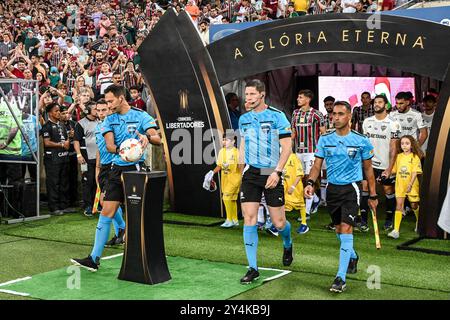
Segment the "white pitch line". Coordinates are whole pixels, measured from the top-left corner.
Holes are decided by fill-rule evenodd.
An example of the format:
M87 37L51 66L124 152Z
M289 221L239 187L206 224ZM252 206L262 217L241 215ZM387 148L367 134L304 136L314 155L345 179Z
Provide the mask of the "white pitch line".
M273 268L258 267L258 270L266 270L282 272L279 274L274 276L263 280L263 282L270 281L279 278L288 274L292 272L288 270L275 269Z
M3 283L0 284L0 288L2 286L4 286L15 283L22 281L29 280L33 278L29 276L26 277L13 280Z
M1 293L5 293L14 295L23 296L30 296L30 294L26 293L19 292L10 290L2 289L0 289L0 290Z
M288 270L284 270L286 271L283 271L279 274L269 278L263 280L263 282L265 282L273 280L284 276L292 272Z
M103 260L107 260L122 256L123 256L123 253L118 254L114 255L113 255L101 258Z

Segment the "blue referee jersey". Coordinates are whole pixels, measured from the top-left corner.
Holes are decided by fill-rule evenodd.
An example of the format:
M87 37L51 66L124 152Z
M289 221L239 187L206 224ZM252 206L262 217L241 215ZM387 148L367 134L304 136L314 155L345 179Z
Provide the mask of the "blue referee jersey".
M115 145L119 146L126 140L131 138L138 139L137 133L144 134L148 129L153 128L157 129L157 127L155 119L145 112L139 109L132 108L125 114L115 113L109 116L104 120L102 128L102 136L109 132L114 132L114 137ZM119 166L127 166L136 164L142 161L142 159L135 162L125 162L118 154L114 154L112 164ZM143 154L142 158L146 157Z
M327 179L331 184L340 185L346 185L363 180L362 167L362 161L371 159L374 154L373 147L367 137L353 130L345 136L340 136L335 131L322 135L319 139L315 154L315 157L325 159L327 168Z
M101 165L106 165L112 163L114 156L114 154L107 151L106 144L106 142L102 133L104 132L104 122L99 122L101 123L98 123L95 129L95 133L96 143L98 147L100 157L100 161Z
M280 138L291 137L291 126L284 113L277 109L270 106L262 112L257 112L251 111L244 114L239 118L239 128L241 136L245 142L245 163L257 168L275 168L278 163L280 155Z

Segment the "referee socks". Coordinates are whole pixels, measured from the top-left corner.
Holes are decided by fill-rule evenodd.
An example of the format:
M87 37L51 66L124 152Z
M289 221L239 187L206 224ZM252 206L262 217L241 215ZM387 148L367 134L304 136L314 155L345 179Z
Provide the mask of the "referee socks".
M292 244L291 233L291 226L290 222L286 220L285 228L281 230L277 228L279 232L282 237L283 241L283 245L286 249L290 248Z
M119 206L112 220L115 232L115 234L117 237L119 233L119 229L125 229L125 222L123 218L123 212L121 206Z
M342 234L340 235L341 243L340 249L339 268L336 277L341 277L344 282L346 281L346 277L347 271L351 256L354 251L353 246L353 234Z
M94 262L95 261L101 257L104 247L108 240L112 219L106 216L100 215L97 226L94 245L93 249L91 253L91 256Z
M258 240L257 225L252 226L248 226L244 225L243 231L243 235L246 254L249 266L250 267L256 270L258 270L257 265L257 254Z
M352 245L351 255L350 258L352 259L356 259L357 257L356 252L353 247ZM341 234L336 233L336 237L339 242L341 242Z

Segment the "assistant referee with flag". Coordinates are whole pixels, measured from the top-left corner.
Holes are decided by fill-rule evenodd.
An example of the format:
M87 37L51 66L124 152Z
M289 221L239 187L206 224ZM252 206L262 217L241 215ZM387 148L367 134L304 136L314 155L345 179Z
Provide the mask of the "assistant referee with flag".
M333 107L333 121L335 130L320 137L315 154L315 161L305 188L305 196L311 198L314 194L314 186L321 170L323 161L326 161L328 181L327 190L327 206L336 229L337 238L340 242L340 249L339 268L335 279L330 289L333 292L343 292L346 287L346 273L356 273L359 258L353 247L353 227L356 223L355 219L358 214L361 194L362 166L368 181L370 195L369 200L369 206L375 211L378 203L375 186L375 182L371 159L374 154L373 147L367 137L355 131L350 129L351 114L351 105L343 101L336 101Z

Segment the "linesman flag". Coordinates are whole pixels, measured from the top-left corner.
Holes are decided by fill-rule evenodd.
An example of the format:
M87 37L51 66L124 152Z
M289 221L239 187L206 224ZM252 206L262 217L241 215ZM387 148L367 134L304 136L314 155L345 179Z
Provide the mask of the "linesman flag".
M94 203L92 211L93 214L94 212L94 214L98 212L98 206L100 201L101 191L100 187L97 184L97 187L95 197Z

